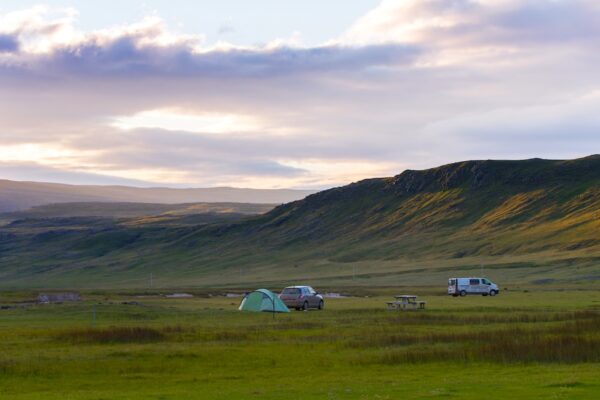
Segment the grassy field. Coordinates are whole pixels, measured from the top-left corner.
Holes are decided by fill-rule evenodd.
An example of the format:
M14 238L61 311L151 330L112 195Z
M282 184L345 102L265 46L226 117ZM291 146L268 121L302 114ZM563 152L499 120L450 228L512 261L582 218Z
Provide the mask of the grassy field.
M475 296L453 298L433 289L401 289L417 293L429 302L425 311L403 313L385 310L385 302L400 289L351 289L357 297L328 299L325 311L293 312L289 314L245 313L237 311L238 299L198 292L192 299L168 299L151 293L83 292L83 302L46 305L24 305L20 302L33 298L36 293L0 292L0 304L12 307L0 310L0 399L284 399L411 399L444 398L477 399L484 397L522 399L541 398L564 399L598 399L600 390L600 292L593 290L510 290L494 298Z

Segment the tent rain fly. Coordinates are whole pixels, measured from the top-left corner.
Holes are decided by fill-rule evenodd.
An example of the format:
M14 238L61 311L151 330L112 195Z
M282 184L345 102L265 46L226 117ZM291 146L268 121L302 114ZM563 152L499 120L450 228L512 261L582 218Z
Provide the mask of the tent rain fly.
M285 304L272 292L266 289L258 289L246 295L243 299L239 307L239 310L244 311L283 313L289 312L289 310Z

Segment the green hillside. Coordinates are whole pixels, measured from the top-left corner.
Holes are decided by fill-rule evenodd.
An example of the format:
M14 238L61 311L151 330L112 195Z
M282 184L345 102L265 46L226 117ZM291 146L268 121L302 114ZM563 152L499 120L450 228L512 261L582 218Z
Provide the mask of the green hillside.
M504 284L575 284L600 282L600 155L581 159L561 161L535 159L522 161L468 161L422 171L406 171L392 178L371 179L314 194L302 200L280 206L266 214L233 221L202 224L149 225L118 222L102 227L80 223L71 226L56 224L9 224L0 230L0 286L5 287L41 286L146 287L148 273L155 275L157 286L239 286L301 282L334 286L443 284L451 276L482 273Z

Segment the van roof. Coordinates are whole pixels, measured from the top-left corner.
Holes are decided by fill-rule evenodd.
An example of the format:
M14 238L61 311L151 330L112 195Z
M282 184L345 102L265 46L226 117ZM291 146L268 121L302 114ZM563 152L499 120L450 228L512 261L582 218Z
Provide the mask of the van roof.
M458 278L448 278L451 279L481 279L479 280L483 279L490 280L489 278L481 277L460 277Z

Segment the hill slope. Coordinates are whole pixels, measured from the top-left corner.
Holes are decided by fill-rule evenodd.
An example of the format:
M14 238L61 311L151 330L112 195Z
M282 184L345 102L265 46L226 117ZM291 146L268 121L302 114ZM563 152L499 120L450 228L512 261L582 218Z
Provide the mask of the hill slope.
M371 179L318 193L301 200L280 206L265 215L228 223L163 228L120 225L102 230L80 227L76 229L5 227L0 235L0 277L2 286L28 286L32 285L75 286L91 281L96 286L146 286L145 275L152 271L161 286L194 285L249 285L268 283L278 285L291 282L343 285L372 285L443 284L449 276L479 274L481 268L492 279L510 283L589 282L600 280L600 155L576 160L468 161L423 171L408 171L391 178Z
M0 180L0 212L6 212L22 210L41 205L59 203L86 202L129 202L171 204L208 202L212 203L221 202L279 204L300 199L314 192L310 191L283 189L246 189L226 187L181 189L163 188L143 188L119 186L68 185L64 184Z

